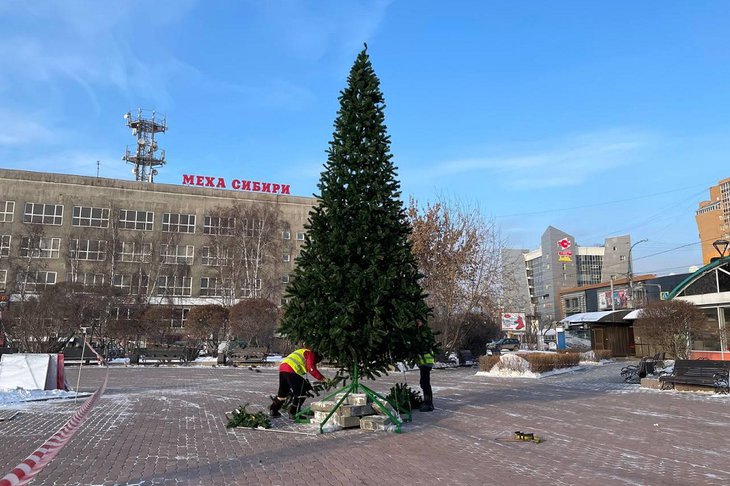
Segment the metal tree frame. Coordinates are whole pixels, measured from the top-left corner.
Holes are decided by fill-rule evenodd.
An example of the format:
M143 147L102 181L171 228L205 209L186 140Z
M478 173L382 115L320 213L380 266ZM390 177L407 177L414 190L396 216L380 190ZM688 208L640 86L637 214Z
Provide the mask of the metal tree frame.
M338 409L340 409L348 396L354 393L360 393L360 389L392 420L396 427L395 432L400 433L403 422L410 422L412 418L411 412L409 410L405 419L401 420L400 415L397 411L398 407L383 396L363 384L359 382L358 371L357 365L355 365L351 376L352 382L324 396L320 401L324 401L329 399L340 393L344 392L344 394L328 414L325 419L320 425L320 433L323 433L324 426L331 418ZM295 416L296 423L308 423L308 419L304 416L312 413L311 407L306 407L298 412ZM390 405L395 413L391 413L386 404Z

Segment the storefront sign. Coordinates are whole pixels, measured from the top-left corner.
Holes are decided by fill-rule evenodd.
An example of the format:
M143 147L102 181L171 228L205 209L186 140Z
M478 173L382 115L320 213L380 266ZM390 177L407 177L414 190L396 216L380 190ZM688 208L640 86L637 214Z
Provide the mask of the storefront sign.
M558 255L559 256L558 261L563 262L571 262L573 253L570 249L571 243L568 238L564 238L556 242L559 248Z
M246 180L232 179L228 185L225 178L196 175L183 174L182 185L196 186L203 187L225 189L229 187L234 190L258 192L278 194L290 194L290 185Z

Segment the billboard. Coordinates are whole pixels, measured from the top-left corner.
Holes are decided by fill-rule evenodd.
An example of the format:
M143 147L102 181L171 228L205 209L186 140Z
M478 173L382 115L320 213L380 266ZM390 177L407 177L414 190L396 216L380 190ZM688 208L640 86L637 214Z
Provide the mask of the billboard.
M629 298L629 294L628 290L621 289L623 290L614 290L613 300L611 296L611 291L598 292L598 306L599 310L611 310L613 301L615 309L624 309L628 308Z
M501 317L501 328L503 331L522 332L526 332L526 320L525 313L503 313Z

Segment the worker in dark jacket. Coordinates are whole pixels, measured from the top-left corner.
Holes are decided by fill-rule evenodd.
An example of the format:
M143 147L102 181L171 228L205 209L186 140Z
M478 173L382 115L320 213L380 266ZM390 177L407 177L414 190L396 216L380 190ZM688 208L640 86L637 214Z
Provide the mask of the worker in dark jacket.
M430 382L430 376L434 363L434 357L432 353L426 353L420 357L418 363L420 374L420 384L423 394L424 400L420 407L420 412L429 412L434 410L432 390Z
M279 386L276 398L272 396L273 402L270 408L270 415L275 418L281 416L280 410L288 396L293 397L289 411L289 417L293 419L299 411L307 397L307 392L312 390L312 385L304 378L308 372L318 381L326 381L325 377L318 371L317 364L322 358L309 348L300 348L290 354L282 360L279 366Z

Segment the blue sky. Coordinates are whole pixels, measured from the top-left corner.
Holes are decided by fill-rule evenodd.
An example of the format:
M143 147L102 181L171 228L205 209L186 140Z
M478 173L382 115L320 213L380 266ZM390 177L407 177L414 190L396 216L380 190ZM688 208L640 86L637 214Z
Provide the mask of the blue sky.
M404 193L424 203L443 196L479 208L487 217L494 218L510 247L536 248L543 231L551 224L573 235L582 246L603 242L604 237L629 233L634 241L649 239L634 248L635 271L665 274L702 262L693 212L718 180L729 176L730 115L730 10L726 1L643 1L584 2L444 1L173 1L145 2L1 2L0 15L0 167L93 175L100 160L102 177L133 178L120 156L134 141L121 115L140 106L167 114L169 132L158 139L169 160L156 181L179 185L183 173L289 183L293 194L309 196L315 191L338 106L337 99L356 54L366 41L387 102L386 118Z

